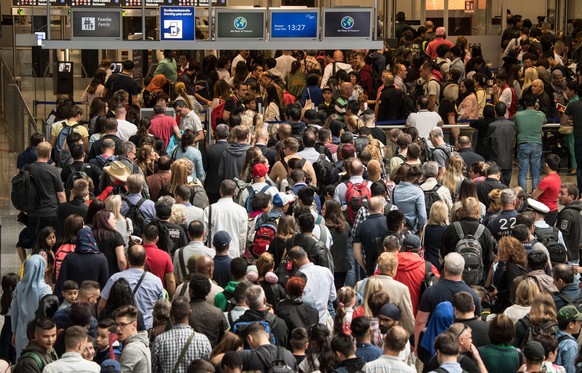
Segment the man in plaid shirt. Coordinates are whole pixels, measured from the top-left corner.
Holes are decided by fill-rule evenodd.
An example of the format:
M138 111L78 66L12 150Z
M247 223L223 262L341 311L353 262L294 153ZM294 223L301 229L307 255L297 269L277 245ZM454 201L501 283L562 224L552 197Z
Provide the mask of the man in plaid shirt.
M153 371L163 373L185 373L190 362L197 359L209 360L211 351L211 345L209 340L204 334L196 333L189 324L189 317L192 312L189 303L185 297L179 296L172 302L171 315L176 324L172 329L159 335L155 340L153 346Z

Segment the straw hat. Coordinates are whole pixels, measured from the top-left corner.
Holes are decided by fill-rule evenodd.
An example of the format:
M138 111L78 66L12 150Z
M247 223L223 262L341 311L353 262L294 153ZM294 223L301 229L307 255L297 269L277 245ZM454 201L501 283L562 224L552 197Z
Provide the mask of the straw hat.
M125 183L127 179L132 173L126 165L120 161L114 161L108 166L103 167L103 171L115 179L121 181Z

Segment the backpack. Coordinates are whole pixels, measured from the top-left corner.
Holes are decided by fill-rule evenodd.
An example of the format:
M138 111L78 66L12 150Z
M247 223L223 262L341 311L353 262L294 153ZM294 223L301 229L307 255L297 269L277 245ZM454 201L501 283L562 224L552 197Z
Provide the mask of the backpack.
M441 150L447 157L447 163L450 158L455 156L459 156L459 154L453 147L453 146L446 144L442 144L437 146L432 150L432 155L431 160L434 160L434 154L436 150Z
M61 265L65 258L68 254L74 252L76 247L76 244L62 244L58 249L55 255L55 259L53 275L56 284L57 277L60 272Z
M158 229L159 234L158 239L157 245L160 249L169 253L173 256L175 249L175 243L174 239L170 236L170 230L165 224L161 224L161 223L158 219L154 222L150 223L150 225L155 225Z
M356 216L359 210L363 206L368 206L368 202L371 197L371 193L367 186L367 181L365 180L360 183L355 183L355 184L350 181L346 181L347 188L345 200L347 205L347 211L349 219L350 224L353 225Z
M40 200L34 181L30 173L30 165L27 165L21 169L19 173L12 178L11 201L14 207L21 212L28 213L38 208Z
M582 296L581 296L576 299L571 299L566 295L562 293L559 293L555 295L560 298L565 302L566 302L566 305L573 305L578 308L576 309L582 309L579 307L582 307ZM560 310L559 308L558 311Z
M432 189L427 191L423 191L424 195L426 211L427 211L427 216L430 216L430 210L432 206L435 202L442 200L437 192L438 190L442 185L438 183L432 188Z
M85 163L83 163L80 169L81 170L77 170L71 165L68 166L70 171L70 173L66 181L65 186L66 197L67 201L71 201L70 194L71 190L72 192L73 186L75 181L79 179L85 179L89 176L83 171L82 170L88 165Z
M277 346L277 356L275 360L271 358L270 354L266 353L265 350L260 348L256 350L257 355L261 361L267 368L264 373L289 373L296 372L284 361L284 350L281 346Z
M437 284L439 281L439 277L433 274L432 271L432 264L429 260L425 260L425 275L422 282L421 281L420 290L420 297L423 297L422 296L427 289L432 286Z
M124 217L131 219L133 226L133 232L135 236L141 236L147 224L145 217L143 213L140 208L141 206L146 200L145 198L141 198L135 205L130 202L126 197L121 197L126 202L128 206L128 210Z
M248 213L254 212L253 211L252 206L252 202L257 192L253 187L252 185L248 185L246 189L248 190L248 196L245 202L245 207ZM266 192L270 187L270 185L266 184L260 191L260 193L266 193Z
M534 326L529 317L529 315L527 315L517 321L522 323L526 328L526 334L521 344L520 349L521 347L522 351L528 341L534 340L534 337L541 334L548 334L556 336L555 325L557 324L553 321L545 321L542 325L538 326Z
M194 181L188 184L190 188L191 193L190 202L193 205L199 208L203 209L209 206L209 199L205 189L202 184L198 181Z
M224 111L224 109L226 101L222 100L219 101L221 101L217 106L212 109L211 114L211 122L212 130L215 131L218 124L224 123L223 119L222 119Z
M331 184L331 174L335 167L334 163L330 162L327 158L325 154L321 154L317 161L313 163L314 170L317 180L317 185L320 189L327 185Z
M459 253L465 261L465 265L463 273L463 280L468 286L477 285L483 278L484 267L483 264L482 255L483 251L479 240L486 227L480 224L475 233L466 235L464 233L461 224L458 222L454 222L453 224L459 240L455 247L455 251Z
M25 352L24 352L19 356L17 364L13 366L11 366L11 372L15 372L21 361L27 358L30 358L34 360L38 366L38 370L42 372L45 366L42 360L37 352L31 351L27 351Z
M260 223L257 228L251 246L251 253L257 257L268 250L269 245L276 235L278 226L276 220L270 219L264 214L257 219L258 224L260 218Z
M552 266L558 264L567 262L567 249L558 241L559 237L559 231L557 227L540 228L536 227L534 230L534 234L539 242L543 244L547 249L549 253Z
M62 124L63 128L62 128L57 136L57 138L55 144L55 156L56 160L60 160L60 153L61 153L66 142L66 139L69 134L73 132L75 128L81 125L80 123L77 123L71 126L67 126L65 122L63 120Z
M238 321L231 327L232 332L240 337L244 342L244 348L249 350L250 346L248 345L247 332L247 328L254 323L259 322L265 327L267 333L270 337L270 340L273 345L275 345L277 341L271 332L271 325L275 320L275 316L269 312L266 316L265 320L257 321L252 321L248 322Z

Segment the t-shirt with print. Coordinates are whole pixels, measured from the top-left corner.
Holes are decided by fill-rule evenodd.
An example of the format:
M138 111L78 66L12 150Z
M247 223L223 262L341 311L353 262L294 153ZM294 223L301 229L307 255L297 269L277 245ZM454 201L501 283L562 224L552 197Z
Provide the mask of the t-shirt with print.
M553 173L548 175L539 182L537 188L543 191L541 195L538 197L538 201L544 204L552 211L557 210L558 206L557 202L559 193L561 186L561 181L560 177L557 173Z

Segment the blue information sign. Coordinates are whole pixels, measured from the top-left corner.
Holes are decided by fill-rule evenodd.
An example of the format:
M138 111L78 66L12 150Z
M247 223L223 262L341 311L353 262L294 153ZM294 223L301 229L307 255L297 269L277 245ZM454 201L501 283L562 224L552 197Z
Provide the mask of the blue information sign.
M271 13L271 38L305 38L316 39L318 36L318 11L297 11L273 10Z
M173 7L165 6L160 8L160 23L161 29L160 34L160 40L188 40L195 41L195 7L186 7L182 6L178 7Z

